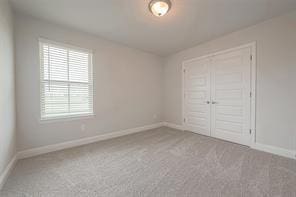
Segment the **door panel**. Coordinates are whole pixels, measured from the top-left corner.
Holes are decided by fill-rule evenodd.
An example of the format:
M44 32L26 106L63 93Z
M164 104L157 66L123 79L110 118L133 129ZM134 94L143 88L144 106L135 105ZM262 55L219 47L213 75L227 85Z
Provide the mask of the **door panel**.
M210 135L210 104L207 104L207 101L210 101L210 69L209 65L210 61L209 59L199 59L201 60L196 60L184 63L184 69L186 70L184 74L184 114L185 120L184 125L186 130L189 130L198 133L206 135Z
M245 145L249 145L250 139L249 128L250 130L250 95L249 97L250 89L250 69L251 65L250 56L250 48L247 48L221 54L213 57L211 67L211 96L212 100L211 109L211 136Z

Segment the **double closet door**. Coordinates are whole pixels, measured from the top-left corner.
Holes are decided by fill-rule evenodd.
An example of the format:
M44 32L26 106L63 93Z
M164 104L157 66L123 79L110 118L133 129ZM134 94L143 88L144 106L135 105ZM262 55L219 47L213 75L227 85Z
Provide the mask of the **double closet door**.
M251 136L250 134L251 86L251 48L244 48L208 57L187 61L183 63L184 75L184 95L183 106L184 126L186 130L213 137L245 145L249 145Z

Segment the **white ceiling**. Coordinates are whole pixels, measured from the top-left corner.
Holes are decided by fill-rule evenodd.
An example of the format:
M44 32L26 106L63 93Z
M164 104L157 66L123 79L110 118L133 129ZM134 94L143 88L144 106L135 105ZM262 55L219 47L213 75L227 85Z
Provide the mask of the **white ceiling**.
M87 32L136 48L156 54L164 56L193 46L220 36L263 21L270 18L296 9L296 0L172 0L172 8L168 14L160 18L153 16L148 10L148 6L149 0L11 0L13 7L18 11L35 17L71 27Z

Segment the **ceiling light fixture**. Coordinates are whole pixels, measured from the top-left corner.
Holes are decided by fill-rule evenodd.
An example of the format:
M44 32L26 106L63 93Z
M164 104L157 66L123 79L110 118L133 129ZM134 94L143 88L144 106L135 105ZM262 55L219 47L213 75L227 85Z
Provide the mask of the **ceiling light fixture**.
M158 17L160 17L164 15L169 11L171 7L171 3L170 0L151 0L149 4L149 9L152 14Z

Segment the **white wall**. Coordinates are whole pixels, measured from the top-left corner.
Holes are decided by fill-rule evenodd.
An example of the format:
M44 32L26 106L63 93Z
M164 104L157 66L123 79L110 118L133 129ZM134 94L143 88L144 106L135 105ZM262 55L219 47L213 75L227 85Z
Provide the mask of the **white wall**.
M162 104L162 78L163 74L162 59L157 56L134 49L129 48L91 35L42 21L29 17L21 15L17 15L15 19L16 65L17 118L17 133L18 151L88 137L118 130L137 127L159 122L162 120L161 108ZM39 36L56 41L94 50L93 60L94 64L94 107L95 117L68 121L46 122L40 122L39 89L39 61L38 40ZM81 130L81 124L85 124L85 131Z
M287 15L267 21L257 25L225 36L220 38L177 53L166 58L164 72L164 88L165 92L164 99L164 120L171 123L178 124L182 124L182 74L181 67L184 60L204 55L213 52L245 44L253 41L257 41L257 117L257 142L287 149L296 150L296 121L295 117L296 103L296 15L296 11Z
M182 97L181 93L182 81L181 65L184 60L255 41L257 41L257 139L258 143L294 150L296 149L296 122L294 116L296 93L295 87L296 81L296 33L296 11L284 16L276 18L240 31L224 36L220 38L177 53L165 58L165 64L163 69L163 59L157 56L101 39L98 37L21 15L16 16L15 30L16 52L16 65L17 117L18 151L73 140L128 128L146 125L164 120L176 124L182 124ZM96 117L86 119L41 123L39 108L39 70L38 37L42 37L94 50L95 106ZM85 124L85 131L81 130L81 124Z
M0 175L14 155L15 153L15 109L14 78L14 57L13 30L12 17L11 10L6 0L0 0L0 96L0 159Z

